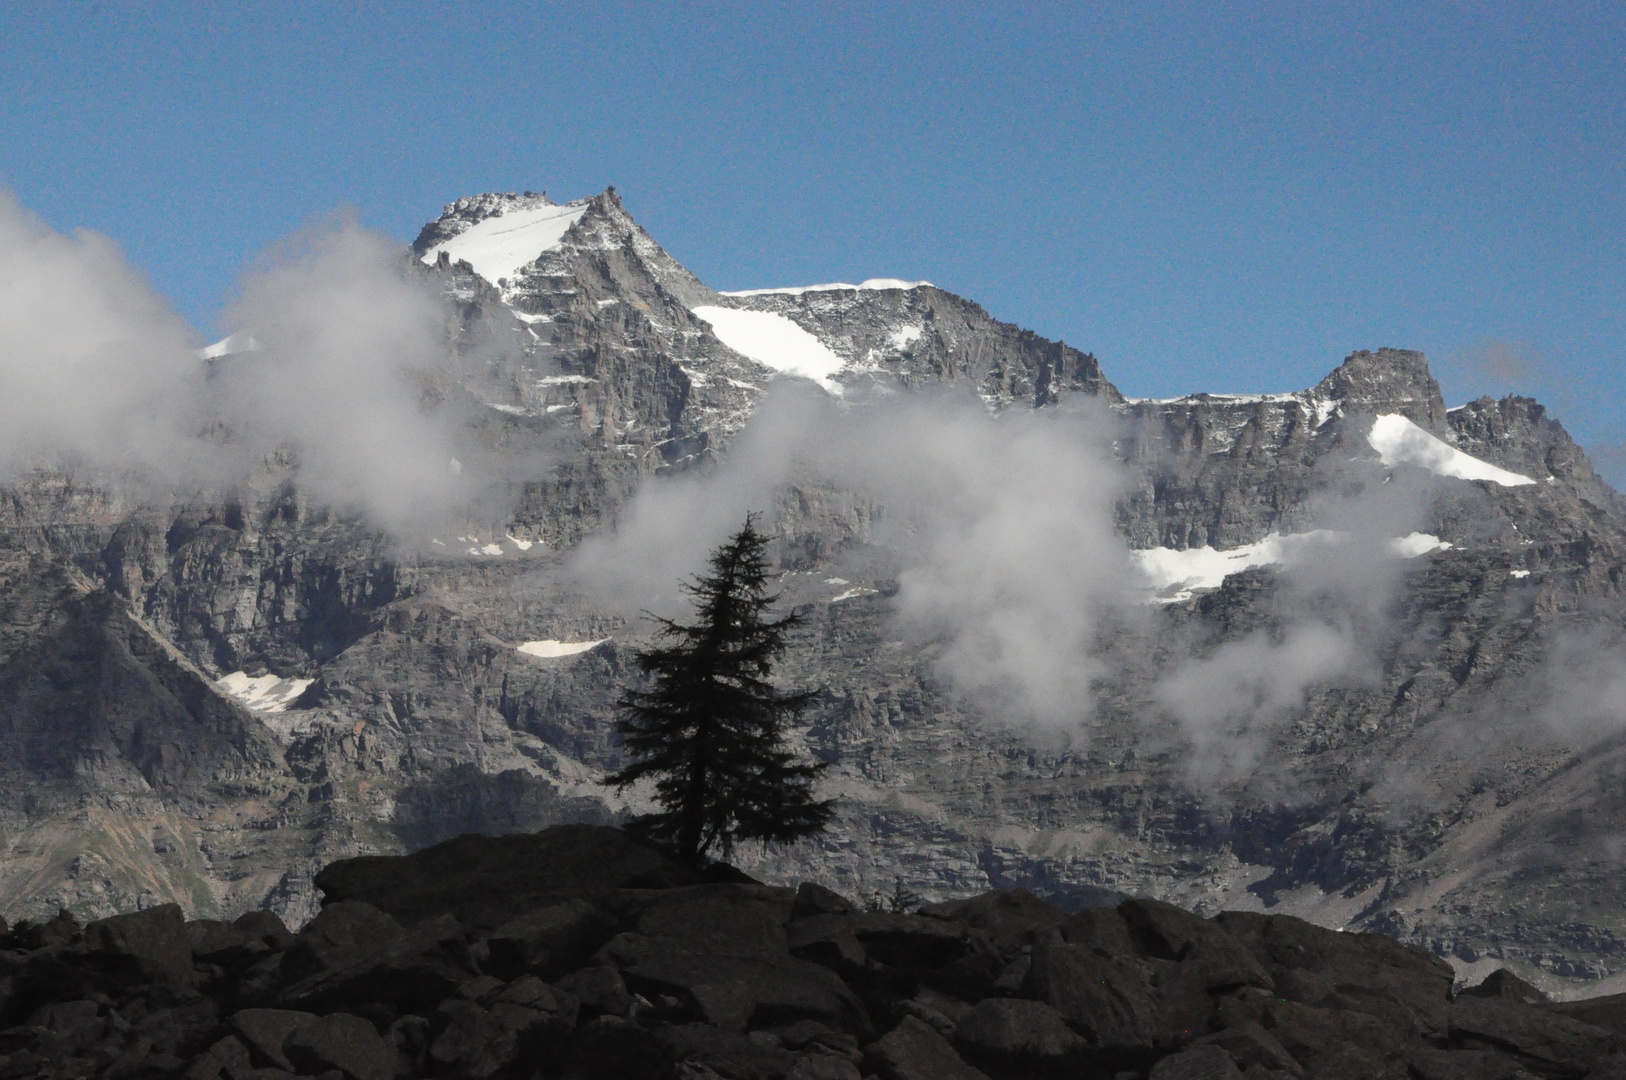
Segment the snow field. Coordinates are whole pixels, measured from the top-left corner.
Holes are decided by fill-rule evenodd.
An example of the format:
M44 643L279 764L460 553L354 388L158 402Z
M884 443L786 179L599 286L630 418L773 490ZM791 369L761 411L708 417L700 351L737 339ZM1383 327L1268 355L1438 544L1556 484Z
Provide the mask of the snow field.
M840 395L842 387L832 379L844 362L813 335L791 320L778 314L712 306L693 308L693 313L711 326L718 339L730 348L779 372L813 379L832 394Z
M1232 549L1218 550L1208 546L1180 550L1163 547L1133 550L1131 554L1162 604L1191 598L1193 590L1218 588L1227 576L1255 567L1289 562L1295 553L1315 544L1337 544L1346 541L1348 534L1327 530L1283 535L1274 532L1258 542ZM1416 532L1388 541L1388 549L1395 558L1410 559L1438 550L1448 550L1453 546L1431 534Z
M891 278L871 278L856 285L841 282L827 283L796 287L787 287L726 291L719 295L732 296L783 295L799 296L809 292L818 292L848 290L863 291L888 290L909 290L921 287L933 287L930 281L909 281Z
M1396 413L1377 416L1367 441L1378 452L1383 463L1391 468L1401 464L1410 464L1444 477L1490 481L1506 487L1534 484L1536 480L1497 467L1458 450L1423 429L1407 418Z
M495 285L501 279L514 277L518 270L560 244L565 232L586 213L587 205L585 201L561 206L542 206L529 209L515 209L478 222L456 236L429 249L422 255L422 261L432 265L444 250L453 262L467 261L479 276Z
M285 679L273 674L251 677L238 670L215 681L215 687L249 709L264 712L283 712L313 683L314 679Z
M577 655L588 651L611 640L607 638L584 642L566 642L554 639L548 639L524 642L517 646L517 651L534 657L550 659Z

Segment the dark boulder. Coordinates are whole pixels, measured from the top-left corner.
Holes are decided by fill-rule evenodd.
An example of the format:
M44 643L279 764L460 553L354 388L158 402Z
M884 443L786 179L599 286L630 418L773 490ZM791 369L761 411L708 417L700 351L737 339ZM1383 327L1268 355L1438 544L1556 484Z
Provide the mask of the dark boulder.
M301 1011L261 1008L251 1008L234 1013L228 1020L229 1026L252 1050L271 1065L289 1071L295 1069L284 1049L284 1043L291 1033L309 1021L316 1019L314 1014Z
M760 885L732 884L712 884L663 890L621 891L608 900L634 932L653 937L667 937L683 940L695 949L725 955L784 955L787 950L786 927L791 918L795 895L791 890Z
M1453 1004L1450 1011L1450 1037L1453 1044L1508 1049L1542 1071L1557 1075L1581 1076L1621 1046L1614 1032L1544 1009L1531 1008L1499 999L1464 997Z
M791 923L787 931L787 944L791 954L836 968L862 968L869 962L912 971L930 971L958 961L977 949L981 936L964 923L913 915L873 912L844 915L818 915Z
M1163 1017L1149 987L1108 960L1084 948L1065 944L1034 946L1031 966L1022 989L1025 996L1047 1003L1057 1011L1067 1023L1107 1048L1144 1049L1171 1041L1163 1032Z
M673 887L703 883L702 873L612 827L566 824L535 833L493 837L467 834L405 856L366 856L333 862L314 878L329 904L350 899L368 902L408 925L447 912L470 930L493 930L525 912L575 899L594 900L617 889Z
M194 960L184 917L178 904L165 904L133 913L118 915L92 922L84 928L84 947L94 952L131 959L142 975L156 982L177 985L194 982Z
M502 977L511 978L526 972L548 979L554 979L578 967L615 933L615 923L585 900L574 899L529 911L509 920L495 930L487 942L489 960L486 969Z
M795 1065L795 1057L772 1039L760 1039L720 1030L706 1024L683 1024L660 1028L655 1033L655 1039L678 1065L698 1066L710 1072L698 1072L699 1076L715 1075L740 1080L777 1080L786 1076Z
M920 915L963 923L982 932L993 947L1004 957L1039 941L1043 934L1060 926L1068 917L1065 911L1020 888L1013 891L993 891L969 898L928 905L919 910Z
M1056 1071L1079 1057L1088 1045L1085 1039L1072 1030L1055 1010L1042 1002L1009 998L990 998L979 1003L954 1027L953 1040L965 1057L1001 1072L1018 1071L1025 1074Z
M1227 1051L1238 1066L1244 1069L1254 1066L1299 1077L1303 1071L1299 1062L1272 1034L1256 1023L1249 1022L1195 1039L1192 1046L1215 1045Z
M281 969L285 978L292 981L325 971L346 967L405 935L405 929L398 921L372 904L358 901L343 901L326 905L298 934L283 956Z
M451 916L443 915L420 924L367 950L351 947L328 956L335 965L282 988L277 1003L285 1007L320 1012L382 1004L398 1013L425 1014L476 973L467 957L461 928Z
M394 1080L397 1063L395 1050L381 1038L372 1023L360 1017L344 1013L333 1013L306 1021L288 1035L284 1042L284 1050L288 1058L300 1072L314 1076L331 1069L341 1070L351 1080Z
M1573 1001L1556 1003L1546 1006L1550 1011L1573 1019L1622 1034L1626 1034L1626 994L1617 994Z
M905 1017L894 1029L869 1047L865 1059L866 1063L885 1080L988 1080L986 1074L966 1063L944 1037L926 1024L914 1017Z
M1526 1004L1540 1004L1550 1001L1545 993L1503 968L1495 971L1475 986L1464 988L1458 995L1462 996L1516 1001Z
M1241 1080L1242 1074L1228 1052L1219 1046L1208 1045L1191 1048L1162 1058L1150 1070L1150 1080Z
M804 882L799 885L796 893L791 916L792 920L802 919L816 915L849 914L857 910L856 906L846 898L830 889L812 882Z
M1120 957L1136 955L1139 951L1125 918L1116 908L1093 908L1077 912L1067 918L1059 927L1064 942L1092 950L1100 955Z
M596 959L619 970L629 988L651 996L676 995L702 1019L724 1030L735 1031L812 1019L842 1031L859 1034L868 1028L866 1012L852 991L827 968L789 957L724 956L695 950L676 939L621 933L601 950Z
M1339 1007L1364 1009L1381 1016L1391 1015L1395 1006L1403 1007L1424 1034L1442 1035L1448 1025L1454 972L1446 961L1424 950L1378 934L1336 932L1291 916L1226 911L1211 921L1244 945L1279 984L1293 971L1313 971L1315 980L1330 979L1340 999Z

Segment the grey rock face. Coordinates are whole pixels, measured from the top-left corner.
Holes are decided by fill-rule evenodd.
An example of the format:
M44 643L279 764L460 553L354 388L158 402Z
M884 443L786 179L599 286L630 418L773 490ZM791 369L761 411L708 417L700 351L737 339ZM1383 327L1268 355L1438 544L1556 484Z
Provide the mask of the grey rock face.
M1087 403L1115 417L1122 486L1115 523L1131 547L1228 548L1315 526L1319 506L1380 474L1368 436L1373 415L1398 413L1455 449L1538 481L1518 488L1465 480L1433 488L1418 528L1454 545L1408 562L1383 617L1365 629L1368 673L1351 685L1308 688L1304 706L1266 734L1249 773L1209 785L1191 782L1192 755L1154 690L1177 658L1288 629L1298 610L1282 575L1265 567L1240 573L1105 636L1095 718L1070 746L1034 742L946 685L937 642L899 641L897 557L876 538L886 507L805 476L774 495L763 524L779 536L785 603L804 614L780 674L791 684L824 687L799 736L830 768L840 816L830 837L747 863L765 881L813 880L857 898L901 884L933 901L1020 886L1065 910L1147 893L1205 914L1244 902L1305 913L1329 925L1384 929L1447 955L1498 958L1543 989L1616 974L1626 962L1626 917L1605 899L1626 883L1608 853L1626 809L1616 789L1622 750L1577 718L1568 735L1547 730L1553 695L1543 673L1620 629L1625 504L1540 404L1517 397L1447 409L1421 355L1392 349L1354 353L1314 388L1247 399L1210 392L1170 401L1125 401L1093 356L996 320L974 303L930 286L719 295L686 270L607 192L588 200L557 245L499 283L449 261L420 271L452 301L452 358L430 381L431 397L468 415L470 437L501 459L522 463L513 515L478 528L533 545L492 558L455 548L416 551L302 495L292 460L273 460L238 491L136 500L110 478L48 471L9 479L0 510L0 914L44 919L65 905L85 918L169 901L205 917L270 907L297 925L316 913L316 870L340 858L415 850L464 833L523 833L561 822L609 823L619 813L593 781L620 763L612 706L646 629L584 593L563 566L581 540L612 527L642 487L706 475L726 458L774 373L724 345L693 307L712 305L783 315L845 361L836 379L855 403L884 392L961 394L995 411ZM247 710L211 685L230 671L314 680L285 713ZM542 198L492 195L460 200L418 238L419 254L487 218ZM841 603L820 583L834 562L879 568ZM517 653L519 641L610 641L555 659ZM1060 929L1066 942L1104 941L1125 927L1101 920ZM494 929L520 910L476 912L472 893L458 917ZM831 936L836 955L862 956L869 944Z

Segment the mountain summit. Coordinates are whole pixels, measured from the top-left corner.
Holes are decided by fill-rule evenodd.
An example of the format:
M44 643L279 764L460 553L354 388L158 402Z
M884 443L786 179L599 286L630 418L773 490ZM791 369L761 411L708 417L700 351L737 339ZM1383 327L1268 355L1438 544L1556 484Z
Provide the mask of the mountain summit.
M1275 394L1126 399L1092 354L1019 328L928 282L887 279L717 293L646 234L613 190L563 204L532 192L459 198L417 237L412 272L447 301L445 366L422 376L424 409L458 410L461 458L504 492L500 507L420 538L382 536L363 519L312 500L287 453L239 488L180 496L131 495L67 467L10 478L0 539L0 837L0 913L12 919L70 909L83 918L172 901L198 916L270 907L296 922L317 910L312 875L336 857L415 850L462 833L504 834L621 815L596 781L624 763L612 730L629 654L649 632L619 589L665 569L709 522L763 509L784 604L802 614L785 658L788 681L823 689L796 737L823 762L838 814L828 839L751 859L754 875L824 881L854 896L900 885L934 900L1020 885L1071 909L1142 893L1204 911L1243 907L1397 934L1470 970L1505 964L1550 989L1606 985L1622 971L1626 918L1609 899L1621 890L1618 709L1626 507L1542 404L1520 396L1447 407L1421 353L1389 349L1353 353L1315 387ZM1020 718L1042 684L1063 724L1035 729ZM775 385L807 394L776 412Z

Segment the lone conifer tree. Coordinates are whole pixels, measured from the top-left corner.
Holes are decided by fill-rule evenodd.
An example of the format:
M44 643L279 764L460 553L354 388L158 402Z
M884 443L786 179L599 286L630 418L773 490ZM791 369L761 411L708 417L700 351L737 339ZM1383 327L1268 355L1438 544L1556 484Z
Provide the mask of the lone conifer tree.
M604 779L606 785L624 788L649 775L656 778L656 798L664 811L635 818L628 829L674 846L683 857L700 862L714 847L727 859L737 839L781 844L823 831L832 814L832 802L812 798L812 782L825 765L800 763L784 744L785 727L814 696L811 692L782 694L766 681L785 646L784 631L799 620L794 614L766 622L765 613L778 596L766 595L765 537L756 531L749 515L741 529L711 555L710 573L683 587L695 599L697 620L691 625L658 618L665 643L638 654L633 663L653 680L650 690L627 689L619 703L623 713L617 728L636 761Z

